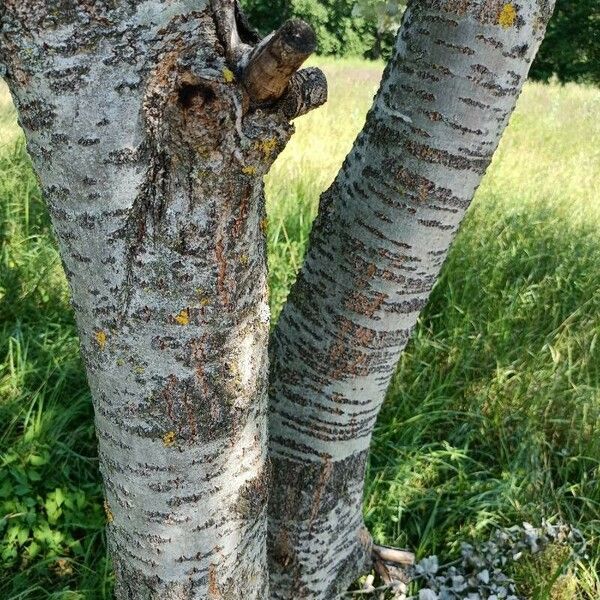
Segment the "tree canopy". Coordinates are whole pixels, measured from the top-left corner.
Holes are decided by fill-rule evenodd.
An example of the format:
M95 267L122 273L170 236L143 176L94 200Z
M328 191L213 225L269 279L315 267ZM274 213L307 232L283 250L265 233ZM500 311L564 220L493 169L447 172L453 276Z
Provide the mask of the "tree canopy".
M562 82L573 81L600 84L600 3L596 0L559 0L547 31L547 36L533 65L531 74L534 79L547 80L554 75Z
M296 16L310 22L318 35L320 55L359 56L368 58L389 57L395 32L400 22L405 5L404 0L242 0L255 26L265 33L274 29L287 17ZM600 83L600 3L596 0L558 0L555 12L548 29L548 33L531 71L531 78L546 81L555 75L562 82L574 81Z

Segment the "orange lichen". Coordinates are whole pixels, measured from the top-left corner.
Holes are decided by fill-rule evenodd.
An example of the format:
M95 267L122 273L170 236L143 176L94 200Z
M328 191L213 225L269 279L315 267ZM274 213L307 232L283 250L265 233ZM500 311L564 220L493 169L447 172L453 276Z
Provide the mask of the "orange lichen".
M210 303L210 299L203 288L197 288L196 293L198 297L200 307L205 307L209 305Z
M504 5L498 17L498 24L502 27L506 29L513 27L517 19L517 11L515 7L512 3L509 3Z
M175 315L175 321L178 325L185 326L189 325L190 321L190 319L189 310L186 308L181 311L176 317Z
M173 431L169 431L163 436L162 440L165 447L168 448L173 446L176 440L176 433Z
M107 521L107 523L111 524L114 520L114 516L112 512L109 504L107 500L105 498L104 503L104 509Z
M95 333L95 339L97 344L101 351L105 348L107 341L107 335L105 331L100 330Z

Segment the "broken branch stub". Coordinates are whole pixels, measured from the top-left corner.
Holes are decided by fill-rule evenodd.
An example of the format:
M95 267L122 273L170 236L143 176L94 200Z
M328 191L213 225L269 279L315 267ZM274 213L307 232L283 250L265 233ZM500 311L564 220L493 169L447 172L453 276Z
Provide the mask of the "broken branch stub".
M327 79L324 74L319 68L311 67L297 72L292 76L287 90L280 103L281 110L288 119L292 119L305 114L311 110L322 105L327 101L328 93Z
M288 21L278 30L263 40L252 52L243 73L243 81L246 89L252 101L257 104L263 104L274 102L283 96L288 87L291 78L304 62L316 49L316 37L314 32L308 24L300 20L294 19Z
M316 68L298 72L298 70L304 62L316 49L317 42L315 33L307 23L297 19L287 21L282 27L263 40L251 53L243 70L242 78L244 86L252 104L256 106L272 104L281 99L285 100L284 111L288 117L292 118L322 104L327 99L327 86L325 76Z

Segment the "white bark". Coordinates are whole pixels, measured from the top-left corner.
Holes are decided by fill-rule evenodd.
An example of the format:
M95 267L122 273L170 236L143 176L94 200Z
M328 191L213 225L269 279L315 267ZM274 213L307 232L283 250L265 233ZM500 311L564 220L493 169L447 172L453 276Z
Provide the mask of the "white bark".
M266 351L269 327L266 278L265 219L262 178L292 132L283 109L250 110L252 100L237 80L237 63L228 60L239 50L250 49L241 40L235 49L219 36L235 29L233 1L165 0L49 3L38 0L5 0L1 8L0 55L51 214L70 286L95 410L101 468L105 483L109 543L117 574L117 598L187 599L267 598L266 503L269 476L266 467ZM216 11L223 11L222 31L216 31Z
M284 309L272 342L270 455L275 475L269 510L272 599L303 598L333 600L371 564L371 539L363 524L362 507L364 469L373 428L396 364L440 271L450 245L504 131L545 30L554 3L544 0L415 0L409 4L394 52L365 125L333 186L323 195L305 263Z
M109 541L117 573L118 599L333 599L370 564L371 539L362 522L361 507L364 467L373 425L397 360L440 269L453 236L496 147L522 85L552 8L547 0L415 0L409 8L395 53L365 128L332 188L324 195L309 254L273 341L271 456L274 469L271 514L271 592L268 588L265 545L268 478L266 450L266 351L268 327L262 178L292 132L288 120L325 100L323 76L315 69L292 74L311 48L311 35L291 24L253 52L257 40L247 28L233 0L118 0L80 1L5 0L0 7L0 55L52 217L69 281L95 408L102 470L106 487ZM263 72L274 76L262 86Z

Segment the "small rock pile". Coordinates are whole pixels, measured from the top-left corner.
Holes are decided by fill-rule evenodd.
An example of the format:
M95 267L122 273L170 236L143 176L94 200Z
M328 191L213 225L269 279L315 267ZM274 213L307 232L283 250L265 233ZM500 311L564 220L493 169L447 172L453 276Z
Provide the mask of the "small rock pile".
M414 569L413 579L419 582L421 588L418 596L404 597L408 600L521 600L517 593L515 582L503 572L510 562L518 561L526 554L536 554L542 551L550 544L558 544L570 547L574 557L583 557L585 553L585 541L579 531L566 525L554 525L545 521L539 529L527 523L497 531L488 542L474 545L463 543L461 549L461 558L454 563L440 567L436 556L431 556L419 562ZM402 597L397 595L398 600Z
M365 594L379 599L412 600L524 600L518 594L514 580L505 572L510 564L520 560L527 555L535 555L543 551L550 545L556 544L569 548L573 559L585 557L586 546L583 536L578 530L567 525L545 522L538 529L528 523L496 531L488 542L474 544L462 543L461 548L461 558L445 565L440 565L437 556L430 556L420 561L408 572L403 572L403 576L390 588L374 588L372 576L362 592L352 592L352 596ZM416 582L419 589L418 595L409 595L407 581Z

